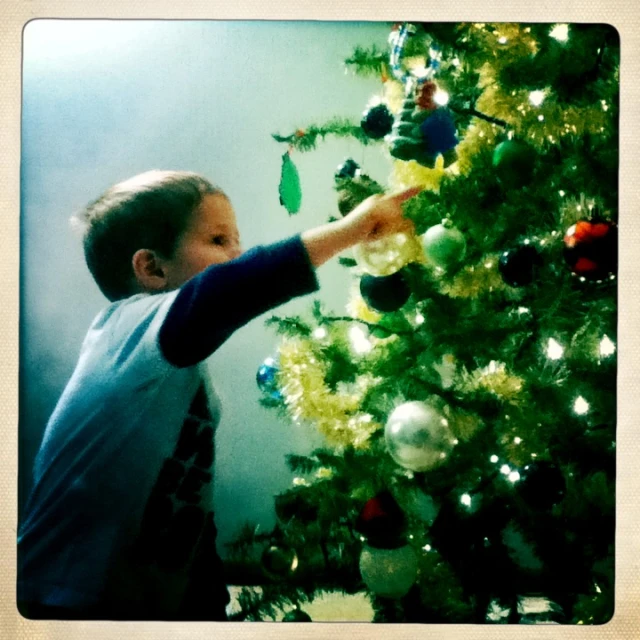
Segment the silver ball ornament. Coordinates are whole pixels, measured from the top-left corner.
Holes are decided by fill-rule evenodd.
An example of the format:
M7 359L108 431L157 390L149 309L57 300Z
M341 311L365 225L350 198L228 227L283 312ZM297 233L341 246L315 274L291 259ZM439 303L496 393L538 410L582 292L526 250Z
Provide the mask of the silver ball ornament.
M385 426L385 440L389 453L396 463L409 470L419 472L430 470L442 464L453 447L453 437L450 432L446 418L434 407L424 402L418 401L411 401L398 406L390 415Z

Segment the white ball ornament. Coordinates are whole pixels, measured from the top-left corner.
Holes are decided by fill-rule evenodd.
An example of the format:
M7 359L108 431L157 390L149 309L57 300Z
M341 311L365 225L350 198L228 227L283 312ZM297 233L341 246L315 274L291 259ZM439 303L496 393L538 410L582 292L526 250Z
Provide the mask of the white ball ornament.
M412 471L421 472L432 469L443 463L453 446L453 437L450 432L446 418L434 407L424 402L417 401L400 404L390 415L385 426L385 440L389 453L396 463L403 467Z
M378 596L392 598L400 598L408 592L416 580L418 563L416 554L412 547L407 545L391 549L383 549L364 545L360 556L359 565L361 575L364 582L369 589Z
M466 251L466 240L463 234L459 230L455 228L450 220L446 219L441 222L443 223L430 227L422 236L422 243L425 257L429 263L446 271L458 265L463 261Z
M400 270L407 264L420 258L421 248L418 238L414 234L400 233L388 235L377 240L361 243L354 248L354 256L358 264L366 273L376 276L388 276Z

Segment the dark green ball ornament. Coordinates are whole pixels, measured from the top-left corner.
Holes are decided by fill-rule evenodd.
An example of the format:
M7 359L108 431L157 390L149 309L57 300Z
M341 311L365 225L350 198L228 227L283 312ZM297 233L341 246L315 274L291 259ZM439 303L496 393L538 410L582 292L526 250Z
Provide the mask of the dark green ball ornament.
M492 163L499 181L506 188L521 188L528 184L531 180L536 159L535 152L531 146L520 140L515 139L511 140L506 140L498 145L494 150Z
M305 611L296 608L290 611L283 617L282 622L312 622L311 618Z
M351 158L347 158L337 169L334 175L335 180L346 179L352 179L359 175L360 171L360 165Z
M361 121L361 127L366 135L373 139L381 139L391 131L394 121L393 115L389 110L387 106L383 104L379 104L366 111Z
M264 550L261 559L261 564L265 573L272 578L277 579L289 578L296 570L298 566L298 558L296 552L291 548L275 544L273 544Z
M532 462L523 468L519 485L520 494L522 498L530 507L540 510L545 510L549 509L562 500L566 492L566 482L560 469L553 463L546 461Z
M360 282L360 292L362 297L369 307L376 311L385 312L390 312L398 310L406 303L410 296L411 291L400 270L390 275L384 276L362 275Z
M513 287L519 287L528 285L532 283L536 275L537 271L542 264L542 259L537 249L532 244L522 244L501 254L499 261L499 270L505 283Z

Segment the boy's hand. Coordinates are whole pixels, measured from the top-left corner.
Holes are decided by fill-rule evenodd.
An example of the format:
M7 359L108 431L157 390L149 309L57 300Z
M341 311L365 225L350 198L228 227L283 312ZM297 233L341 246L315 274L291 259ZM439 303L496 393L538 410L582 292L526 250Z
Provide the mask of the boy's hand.
M392 195L375 195L362 202L342 219L328 224L305 231L300 235L313 266L317 267L345 249L357 244L374 240L393 233L413 230L413 223L403 216L402 203L420 192L422 187L414 187Z
M353 235L355 243L372 241L393 233L413 231L414 227L413 223L403 216L402 205L405 201L422 191L422 187L413 187L397 193L388 195L373 195L361 203L346 216L342 221Z

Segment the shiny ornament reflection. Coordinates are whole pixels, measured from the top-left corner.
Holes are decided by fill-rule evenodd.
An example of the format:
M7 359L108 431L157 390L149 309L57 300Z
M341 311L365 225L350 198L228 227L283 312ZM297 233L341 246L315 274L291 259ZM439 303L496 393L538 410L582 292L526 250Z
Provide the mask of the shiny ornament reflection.
M447 421L440 412L428 404L420 401L414 401L405 403L397 407L389 417L385 427L385 439L389 453L396 463L403 467L412 471L425 471L439 466L446 458L453 446L453 440Z
M354 249L354 255L359 267L369 274L376 276L385 276L390 275L398 271L407 264L420 258L421 247L415 236L404 233L394 233L379 239L357 245Z

